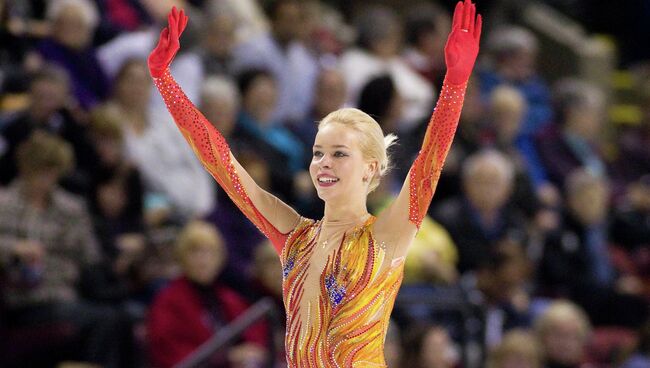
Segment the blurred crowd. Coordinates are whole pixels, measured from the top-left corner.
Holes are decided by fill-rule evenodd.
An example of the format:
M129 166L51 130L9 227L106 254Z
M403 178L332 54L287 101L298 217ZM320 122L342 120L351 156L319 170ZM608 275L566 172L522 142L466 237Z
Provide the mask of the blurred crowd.
M357 107L377 118L385 133L397 133L400 142L392 151L393 169L369 199L370 212L378 213L398 191L418 150L445 75L444 46L450 27L452 1L198 0L0 0L0 366L172 367L262 298L269 298L283 314L280 262L272 247L220 189L198 161L173 122L149 76L146 61L173 5L184 8L191 19L170 70L185 92L228 141L236 157L258 184L294 207L303 216L319 219L323 210L307 171L318 120L344 105ZM504 1L479 1L477 7L486 16L478 64L468 87L459 127L431 206L407 258L404 280L385 344L388 367L502 367L650 367L650 78L641 72L631 87L641 106L637 124L614 124L610 121L611 91L577 75L541 75L537 61L555 57L519 19L498 13ZM283 367L283 320L261 319L234 341L209 359L210 367ZM626 50L625 67L645 64L644 53ZM578 1L545 1L563 11ZM650 16L647 6L631 10Z

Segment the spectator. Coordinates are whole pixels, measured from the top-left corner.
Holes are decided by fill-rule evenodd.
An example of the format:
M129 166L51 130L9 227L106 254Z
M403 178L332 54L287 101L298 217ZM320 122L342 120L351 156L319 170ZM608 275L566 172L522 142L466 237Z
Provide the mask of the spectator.
M235 34L237 26L234 14L224 7L220 7L208 16L206 27L208 28L201 35L201 55L206 75L215 75L219 74L233 76L237 73L234 67L234 57L233 53L236 43Z
M152 84L144 61L137 59L130 59L122 66L117 75L112 97L102 108L109 114L116 115L122 122L124 131L126 156L141 171L146 190L145 197L145 210L149 219L154 222L165 221L182 221L207 214L215 206L215 186L213 180L194 156L192 150L180 141L184 139L168 121L168 116L160 115L161 111L149 109L148 104L150 100Z
M125 32L99 47L97 51L97 56L103 68L111 80L115 80L119 71L127 61L134 59L146 60L148 54L155 46L162 27L167 21L167 14L172 7L182 8L192 15L193 21L189 23L184 33L183 40L184 48L178 55L171 69L190 100L198 101L202 82L204 78L204 70L200 55L193 46L197 45L201 38L201 33L208 30L203 27L202 14L184 0L141 0L140 3L153 20L153 25L131 32ZM169 119L165 106L160 95L156 93L149 101L152 114ZM170 121L164 121L165 125L170 124Z
M101 364L106 367L121 367L122 354L120 344L114 343L125 338L124 324L119 314L112 308L89 303L81 299L76 288L83 270L98 264L102 258L84 202L60 189L57 185L58 180L71 166L74 158L71 147L60 139L44 132L36 132L17 149L17 159L19 175L6 190L0 193L0 263L8 273L9 283L3 288L4 300L8 308L7 320L12 327L36 326L56 322L68 324L82 343L76 351L81 350L81 358L86 361Z
M0 183L6 185L17 176L16 151L18 146L37 130L47 131L60 137L72 145L77 161L74 167L64 178L63 186L67 189L76 193L86 193L89 173L96 161L94 150L89 142L86 129L71 111L69 101L69 79L65 71L58 67L48 65L32 76L30 84L29 95L30 102L28 108L11 116L5 121L0 140Z
M289 127L310 151L314 142L317 131L317 126L318 122L331 112L344 106L346 95L346 82L340 70L324 68L320 72L317 79L313 105L307 117L302 123L290 125ZM306 163L311 162L311 155L307 156Z
M489 368L542 368L541 353L537 341L533 335L524 330L512 330L505 335L502 341L489 355L486 367Z
M451 368L456 366L459 361L459 355L450 339L449 334L445 328L437 325L423 324L425 325L414 326L408 331L404 337L403 367L418 368Z
M638 280L632 283L616 274L611 262L608 249L607 217L609 210L609 192L608 183L602 178L582 169L574 172L568 177L566 189L567 207L560 230L548 235L538 270L538 284L542 293L552 296L570 297L586 310L594 324L637 326L646 319L647 304L634 295L640 290L631 288L631 284L638 284Z
M408 65L429 81L432 85L438 88L442 86L445 71L444 54L444 49L446 37L444 30L448 29L451 21L446 10L435 3L421 3L410 7L407 11L405 27L407 46L403 56Z
M99 15L94 3L88 0L62 0L51 3L48 9L48 18L52 24L51 36L38 44L36 48L41 57L48 62L56 64L67 70L71 78L72 92L82 107L87 110L98 104L106 97L109 86L108 79L97 58L96 51L92 44L94 31L99 22Z
M522 94L515 88L504 85L495 88L490 95L488 109L489 119L486 124L492 131L493 146L511 158L515 167L515 183L513 196L515 205L529 218L545 216L539 211L543 205L549 208L558 207L560 199L559 192L551 183L535 188L533 184L535 167L531 167L532 162L528 159L526 149L520 145L521 141L517 139L521 126L523 115L527 108L526 102ZM548 213L546 215L556 217L554 214Z
M271 170L271 188L274 193L279 193L282 197L291 199L293 195L292 186L294 175L305 169L303 166L305 154L305 149L298 138L273 118L273 113L278 91L275 81L269 72L262 70L250 70L241 74L238 79L240 92L242 96L242 107L238 117L234 138L243 148L258 152L267 163Z
M464 162L462 171L463 191L462 195L444 202L432 209L432 217L437 220L448 230L458 249L459 257L459 263L458 268L461 273L474 270L487 258L492 248L499 242L505 239L512 239L521 244L525 237L524 225L518 213L512 209L510 203L514 181L514 169L510 160L502 154L496 151L482 151L471 156Z
M527 29L515 26L505 26L491 32L486 44L490 63L480 74L480 82L482 94L487 97L497 86L504 84L511 84L522 93L527 103L528 108L521 127L520 136L530 137L538 132L551 121L552 109L550 95L546 82L536 74L536 64L539 48L537 38Z
M591 334L591 327L590 322L583 310L571 302L559 300L552 303L538 318L535 322L535 332L542 349L545 368L577 368L582 367L585 360L585 350Z
M316 60L300 40L302 29L304 25L304 4L296 0L275 0L270 2L267 13L271 24L270 31L251 38L237 46L234 53L236 70L240 72L251 69L267 69L277 84L277 99L274 103L271 117L274 121L286 123L295 123L302 122L307 115L312 104L318 70Z
M421 284L432 283L453 284L458 278L456 267L458 260L458 252L455 245L448 232L439 224L434 221L427 215L423 221L419 230L409 250L405 261L404 280L405 286L409 284Z
M136 285L139 270L137 268L143 257L146 245L143 206L144 190L139 172L125 160L123 147L124 141L124 132L118 119L114 116L97 111L92 118L90 129L92 139L97 150L99 158L91 186L89 201L95 231L106 258L103 267L96 267L91 274L96 278L85 285L87 294L95 299L116 302L121 302L132 296Z
M604 175L608 172L603 158L599 151L602 128L605 121L605 101L603 92L596 86L577 79L566 79L557 83L554 94L557 116L557 123L547 128L537 139L536 144L540 158L550 181L560 188L564 188L564 181L572 171L583 166L596 175Z
M484 323L484 338L488 349L493 348L502 342L505 332L513 328L528 328L531 324L530 297L527 287L530 280L530 271L531 266L526 257L522 244L507 240L501 242L494 247L489 256L480 266L476 274L476 284L478 295L482 298L477 299L479 306L482 310Z
M245 311L247 304L237 292L222 284L218 277L226 262L227 257L221 236L213 226L202 222L192 222L183 229L177 241L177 253L183 272L182 276L174 280L157 296L150 309L147 324L149 339L149 351L154 367L171 367L180 362L214 334ZM266 326L257 324L247 330L243 336L243 340L229 350L227 355L213 356L210 361L211 366L218 367L233 365L239 367L262 364L266 358L265 344L267 343Z
M350 49L341 56L341 69L348 84L348 102L352 105L358 100L363 86L371 79L383 74L389 74L393 79L397 91L406 102L400 118L399 130L409 131L421 120L428 118L433 108L432 104L434 95L433 87L428 81L412 70L399 56L402 45L402 25L400 20L391 9L378 6L373 6L363 11L357 21L358 47Z

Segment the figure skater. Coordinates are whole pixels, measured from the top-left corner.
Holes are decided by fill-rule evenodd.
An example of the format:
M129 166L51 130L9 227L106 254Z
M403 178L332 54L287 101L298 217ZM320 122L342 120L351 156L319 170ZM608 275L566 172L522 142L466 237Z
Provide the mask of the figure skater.
M168 27L162 30L159 42L148 59L151 75L178 127L204 165L242 211L272 242L281 259L283 270L283 297L287 313L286 356L289 367L385 367L383 345L393 304L402 280L404 259L430 203L458 123L467 83L478 53L481 30L481 17L470 0L456 4L451 30L445 49L447 71L445 81L419 153L396 199L376 217L367 212L367 195L376 188L389 165L387 149L396 140L394 135L385 136L375 120L358 109L346 108L329 113L319 124L309 171L319 197L325 202L324 217L319 220L304 218L287 205L258 186L232 155L227 142L190 101L170 74L169 65L180 47L179 38L189 20L183 11L172 10L168 17Z

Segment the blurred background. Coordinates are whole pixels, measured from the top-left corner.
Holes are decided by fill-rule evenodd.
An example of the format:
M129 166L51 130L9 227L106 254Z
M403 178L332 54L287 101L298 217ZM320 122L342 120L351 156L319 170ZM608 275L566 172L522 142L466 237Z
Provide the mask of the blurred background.
M375 215L396 193L417 153L444 77L444 47L455 1L269 0L0 0L0 367L284 367L284 330L280 263L272 247L205 172L175 126L149 76L146 61L173 5L184 8L191 18L171 70L187 95L225 136L238 159L256 181L308 217L320 219L323 209L307 172L317 122L333 109L355 106L374 116L385 131L400 136L392 153L394 168L368 200ZM459 127L432 204L406 262L404 281L394 309L385 349L388 367L506 367L650 367L650 53L650 0L478 0L477 9L485 18L479 60L469 83ZM234 336L207 350L200 360L195 350L212 337ZM267 302L262 318L248 318L247 310L261 299ZM249 321L239 334L231 323L242 316Z

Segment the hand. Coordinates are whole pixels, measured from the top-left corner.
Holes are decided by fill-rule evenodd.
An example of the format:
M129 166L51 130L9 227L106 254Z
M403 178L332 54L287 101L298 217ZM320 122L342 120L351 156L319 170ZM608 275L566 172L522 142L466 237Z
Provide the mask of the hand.
M466 83L469 79L478 54L482 23L481 15L476 16L476 9L474 4L469 0L462 2L458 2L455 9L452 22L452 29L447 41L445 48L445 58L447 69L447 80L453 84L457 85Z
M164 28L161 32L158 44L148 57L148 64L151 75L155 78L161 77L164 72L171 63L176 54L180 48L180 44L179 39L187 24L188 19L183 10L178 11L174 6L168 15L168 27Z

